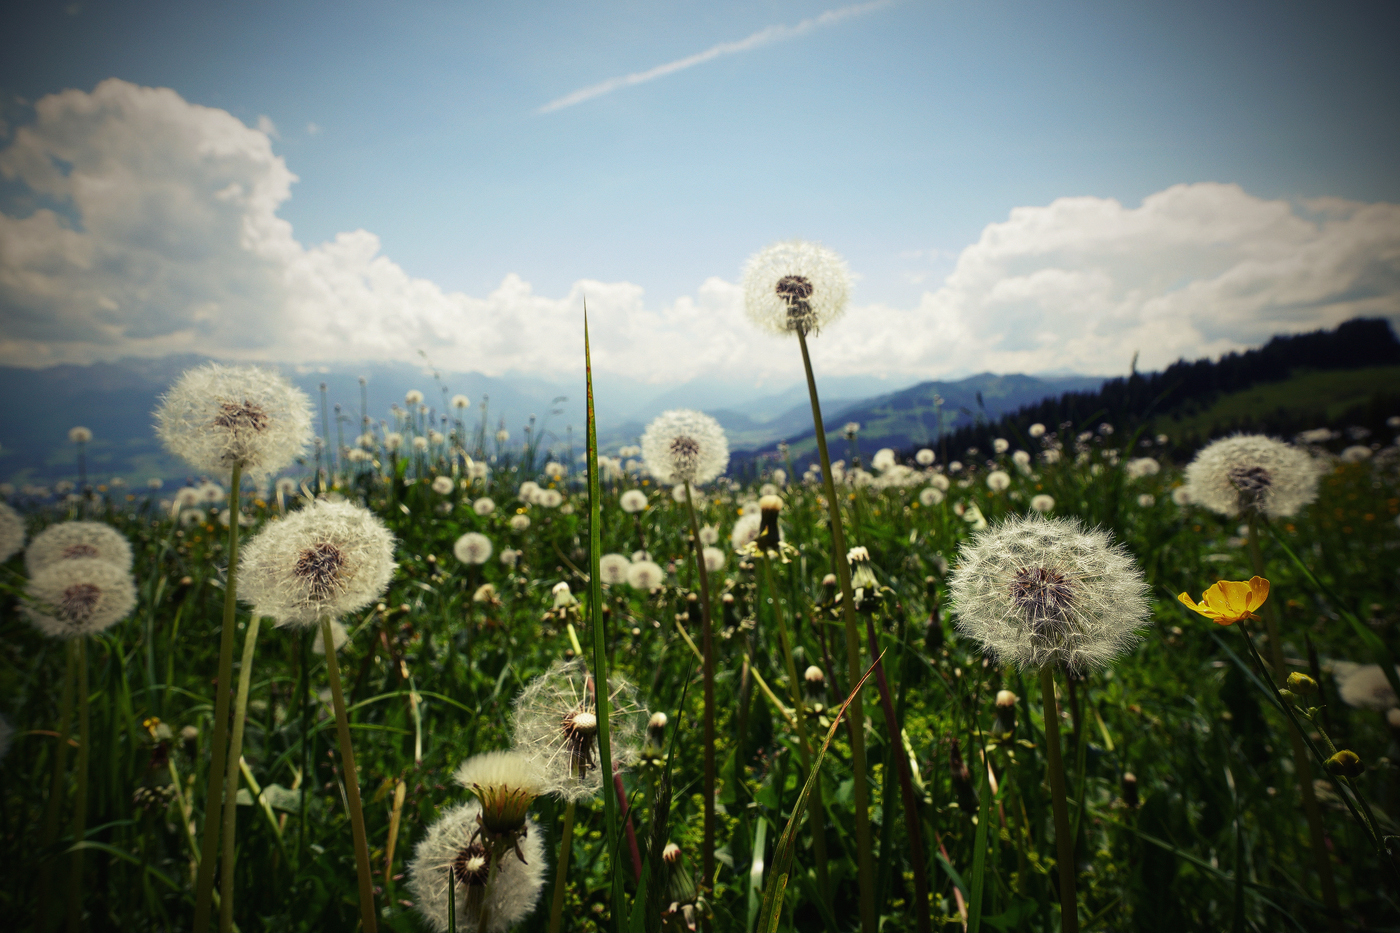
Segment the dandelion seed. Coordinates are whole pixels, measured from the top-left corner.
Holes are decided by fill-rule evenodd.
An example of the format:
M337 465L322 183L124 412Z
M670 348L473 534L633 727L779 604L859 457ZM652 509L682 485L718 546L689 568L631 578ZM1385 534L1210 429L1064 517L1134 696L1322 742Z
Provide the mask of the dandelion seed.
M543 889L546 870L543 831L533 819L527 817L520 839L520 858L512 854L499 860L489 903L485 902L489 870L489 852L480 837L482 805L474 800L449 808L433 823L416 847L407 872L407 884L414 897L413 906L435 933L448 933L448 885L453 884L457 929L450 933L477 933L483 907L488 908L488 932L503 933L530 915Z
M454 556L463 564L474 565L484 564L490 557L493 552L493 544L487 536L477 532L468 532L459 537L455 543L453 549Z
M1187 489L1192 501L1221 514L1232 516L1256 510L1267 517L1288 517L1316 499L1319 470L1308 453L1262 435L1234 435L1214 442L1199 452L1186 470Z
M662 483L701 485L708 482L725 471L729 458L727 442L723 430L715 419L698 411L679 409L665 412L652 421L642 437L643 458L649 471Z
M33 574L28 584L22 605L31 623L45 635L63 640L100 633L125 618L136 605L135 582L126 570L107 561L92 557L78 557L49 563Z
M77 559L98 559L113 565L123 572L130 572L133 562L132 550L127 538L111 526L101 522L71 521L52 525L34 537L25 553L26 570L31 577L48 567L61 561ZM22 536L22 523L19 530Z
M266 527L246 544L240 563L239 597L253 606L256 613L277 620L277 625L306 628L318 625L323 615L335 619L364 607L381 596L395 571L393 537L378 518L359 505L321 500Z
M1107 532L1089 530L1076 521L1036 516L1012 518L977 535L969 545L964 545L948 582L953 608L958 617L958 630L979 643L1000 662L1028 669L1055 663L1076 671L1104 666L1133 645L1148 617L1146 586L1134 560L1121 545L1113 545Z
M794 334L800 327L805 334L815 334L841 316L845 311L851 286L851 278L844 262L838 254L817 244L799 240L774 243L750 258L744 272L743 284L746 313L755 325L778 335Z
M256 367L227 367L212 363L185 372L160 402L155 414L157 434L169 451L205 473L226 474L236 465L254 479L274 473L291 464L303 451L311 438L311 409L306 395L274 372Z
M541 773L544 790L567 801L577 801L597 794L611 768L598 761L596 682L581 658L555 662L548 671L528 683L515 702L512 724L516 750L536 763ZM615 762L624 767L637 758L640 722L648 716L635 700L635 692L627 681L614 674L608 684L610 743Z

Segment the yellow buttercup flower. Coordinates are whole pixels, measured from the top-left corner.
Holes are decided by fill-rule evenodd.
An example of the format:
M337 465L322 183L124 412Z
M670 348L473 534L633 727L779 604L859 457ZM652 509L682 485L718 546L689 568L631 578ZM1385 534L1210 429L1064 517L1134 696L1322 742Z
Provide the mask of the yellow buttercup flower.
M1178 600L1198 613L1221 625L1229 625L1244 619L1258 619L1254 611L1261 607L1268 597L1270 586L1268 579L1257 576L1246 582L1220 580L1204 592L1201 604L1195 603L1186 592L1179 594Z

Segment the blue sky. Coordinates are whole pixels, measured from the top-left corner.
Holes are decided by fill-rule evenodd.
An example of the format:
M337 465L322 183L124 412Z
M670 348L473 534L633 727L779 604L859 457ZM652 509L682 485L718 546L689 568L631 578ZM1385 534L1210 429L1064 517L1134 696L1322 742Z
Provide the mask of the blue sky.
M191 107L215 108L269 134L272 152L298 180L272 209L306 250L363 229L407 280L430 283L499 330L554 326L563 308L532 309L498 293L509 275L551 303L585 295L641 345L649 314L680 335L648 352L673 353L702 325L675 321L676 302L729 310L745 257L778 238L813 238L842 253L857 276L855 305L824 359L833 371L950 375L982 369L1063 369L1120 371L1135 342L1172 354L1218 352L1278 331L1327 325L1354 313L1399 314L1393 204L1400 202L1400 57L1393 54L1397 17L1385 4L953 4L906 0L856 9L834 2L445 4L26 4L9 8L0 32L0 86L8 132L0 141L0 211L17 224L39 205L71 201L65 217L83 230L79 195L60 189L36 201L13 134L37 121L31 104L70 87L88 95L105 79L172 91ZM251 357L302 353L232 336L207 318L240 313L225 284L185 283L176 294L137 302L107 281L48 310L51 289L0 286L0 361L80 359L223 347ZM577 90L698 54L776 27L783 37L549 112L540 109ZM1168 216L1193 218L1188 257L1177 233L1144 233L1128 270L1102 247L1141 227L1143 199L1188 187ZM444 351L464 368L546 372L566 356L501 349L482 362L464 342ZM81 302L106 301L101 337L77 337L12 322L69 315L74 336L85 327ZM1214 313L1251 269L1270 301ZM696 377L697 369L648 369L619 350L613 368L661 381ZM71 108L35 146L53 156L79 131ZM900 355L880 349L924 322L939 344ZM327 359L365 355L364 345L313 341L302 350ZM709 357L751 372L764 354L716 346ZM172 306L155 325L141 317L152 299L206 307L191 316ZM1017 209L1035 210L991 239L1021 238L1009 254L988 242ZM441 339L452 315L443 309L414 340ZM1167 305L1189 332L1161 339ZM96 158L93 177L125 179L129 173ZM1098 288L1093 312L1078 313L1078 290ZM121 110L152 148L164 138ZM1318 273L1306 282L1283 279L1309 260ZM92 144L106 154L119 148L107 135ZM951 289L945 278L963 263L967 271ZM797 27L834 10L838 21Z

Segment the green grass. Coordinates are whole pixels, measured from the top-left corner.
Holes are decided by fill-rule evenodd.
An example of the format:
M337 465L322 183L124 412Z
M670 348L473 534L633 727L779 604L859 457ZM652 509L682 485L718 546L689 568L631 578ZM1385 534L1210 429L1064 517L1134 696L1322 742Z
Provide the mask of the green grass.
M1112 667L1063 689L1065 760L1076 838L1082 927L1099 930L1322 929L1282 718L1235 660L1248 657L1239 634L1187 613L1174 596L1251 574L1235 522L1171 502L1178 468L1130 481L1098 440L1080 465L1071 456L1023 476L1002 456L1012 488L992 494L984 465L931 509L910 489L844 489L842 502L849 543L869 547L880 583L892 590L874 621L904 735L912 752L918 812L905 813L897 782L883 780L895 761L880 703L866 696L872 825L882 866L878 908L886 933L915 929L906 825L921 825L936 928L955 929L959 886L972 887L978 832L948 762L954 739L979 784L979 733L987 736L1000 793L988 801L981 929L1055 930L1055 848L1044 768L1043 723L1034 677L988 663L941 608L943 568L970 534L953 506L974 503L989 520L1024 511L1035 493L1054 495L1056 512L1110 528L1141 562L1155 605L1142 644ZM431 455L337 479L338 493L366 502L399 537L399 570L382 604L346 621L353 635L341 655L383 930L422 931L401 876L417 842L440 810L466 797L448 775L469 754L509 747L508 712L521 686L571 649L550 589L562 579L582 598L591 556L583 477L553 482L509 456L446 497L431 492L427 479L448 466ZM188 930L192 913L191 852L171 774L201 825L222 597L223 528L215 521L178 527L153 502L117 496L94 509L132 539L141 601L130 619L89 642L92 728L83 905L90 930ZM810 823L782 836L805 783L795 733L755 682L756 672L779 698L790 695L772 612L792 618L797 668L823 667L832 687L810 733L823 736L845 673L843 627L821 579L833 566L817 487L788 486L784 522L794 561L775 565L777 606L757 569L731 552L710 586L734 597L732 615L716 610L719 869L704 902L718 932L747 929L752 866L792 858L778 928L851 930L857 919L850 742L839 727L820 773L831 881L826 891L814 884ZM244 932L352 930L357 922L355 863L336 770L334 722L319 695L326 673L306 634L268 628L259 641L243 752L281 827L255 805L239 807L234 918ZM698 664L677 625L699 638L686 598L698 586L687 558L688 518L670 492L631 476L601 486L600 551L629 554L643 545L671 574L656 593L604 586L601 631L575 616L585 647L599 637L613 671L636 683L642 703L682 724L675 742L668 838L680 845L693 881L701 861L701 695ZM1341 610L1354 612L1392 653L1400 649L1400 488L1392 455L1329 468L1316 504L1273 528L1337 596L1329 598L1269 542L1264 549L1289 659L1372 660ZM0 707L17 732L0 769L0 856L8 867L0 912L15 929L31 929L39 864L52 863L56 891L66 891L69 838L45 852L36 845L46 803L65 651L30 628L17 606L26 581L18 556L0 567ZM1370 929L1400 929L1392 878L1335 794L1323 807L1345 917ZM1385 821L1400 817L1399 755L1381 712L1347 707L1322 673L1330 735L1369 765L1358 786ZM579 804L565 930L615 929L602 800ZM1274 387L1278 404L1342 406L1396 371L1319 374ZM726 536L757 490L718 484L697 494L698 519ZM623 776L644 861L660 769L645 762ZM521 553L518 565L461 566L451 544L471 529ZM1018 695L1015 735L992 742L993 699L1000 688ZM562 490L568 509L547 509L515 499L526 478ZM552 865L564 807L543 797L534 804ZM383 871L395 786L407 782L394 864ZM276 501L247 496L251 535L277 514ZM647 491L651 508L633 517L617 501L628 487ZM31 514L31 530L78 513L53 507ZM1123 804L1122 774L1137 774L1141 807ZM522 930L543 930L550 884ZM485 582L495 584L499 605L471 599ZM624 854L623 899L639 897ZM487 517L470 508L483 495L498 503ZM509 528L516 514L531 518L528 530Z

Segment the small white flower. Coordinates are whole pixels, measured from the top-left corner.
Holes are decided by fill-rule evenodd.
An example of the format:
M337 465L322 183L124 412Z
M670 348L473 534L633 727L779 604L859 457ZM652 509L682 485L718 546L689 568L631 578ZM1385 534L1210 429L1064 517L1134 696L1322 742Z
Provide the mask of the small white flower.
M644 510L649 506L646 494L638 489L629 489L622 493L619 504L625 513L636 513Z
M123 572L130 572L133 562L132 550L127 538L111 526L101 522L71 521L52 525L34 537L25 553L26 570L31 577L50 566L59 562L76 559L98 559L113 565ZM18 530L22 537L23 529L22 522Z
M1043 514L1050 512L1054 508L1055 502L1054 498L1047 494L1039 494L1031 498L1029 505L1031 509L1038 513Z
M490 557L493 551L493 545L489 538L477 532L468 532L459 537L454 545L453 552L455 557L464 564L475 565L484 564Z
M800 326L804 333L814 335L841 316L846 309L851 285L850 273L840 255L817 244L799 240L774 243L751 257L746 266L743 280L745 307L750 320L758 327L779 335L794 334Z
M126 570L107 561L90 556L52 562L40 569L30 578L22 605L31 623L44 634L58 639L69 639L99 633L125 618L136 605L135 582Z
M239 598L251 604L258 615L274 618L279 626L310 627L318 625L323 615L335 619L377 600L386 589L394 571L394 539L382 522L365 508L351 503L320 500L266 527L247 543L239 563Z
M155 414L157 434L169 451L203 472L225 475L237 464L254 479L282 470L300 456L311 438L311 408L306 395L274 372L256 367L227 367L212 363L185 372L160 402Z
M431 485L432 491L440 495L447 495L451 493L454 487L453 479L449 476L443 475L439 475L434 478Z
M613 553L603 555L600 559L599 568L600 578L603 583L613 585L619 585L627 582L631 562L625 555Z
M1199 452L1185 471L1191 501L1231 517L1255 508L1268 517L1288 517L1316 499L1319 470L1306 452L1261 435L1234 435L1214 442Z
M679 409L665 412L651 422L642 437L643 458L649 471L662 483L700 485L708 482L725 471L729 457L727 442L723 429L715 419L698 411Z
M654 562L647 559L634 561L627 571L627 583L634 589L644 592L651 592L664 583L665 575L661 567Z
M1114 545L1106 532L1087 529L1077 521L1032 516L1012 518L980 534L962 548L948 584L959 631L980 643L998 662L1032 670L1054 662L1075 671L1103 667L1134 644L1148 616L1147 588L1135 561L1121 545Z

